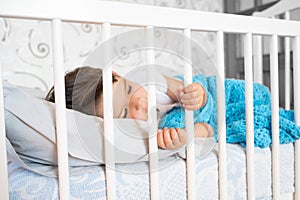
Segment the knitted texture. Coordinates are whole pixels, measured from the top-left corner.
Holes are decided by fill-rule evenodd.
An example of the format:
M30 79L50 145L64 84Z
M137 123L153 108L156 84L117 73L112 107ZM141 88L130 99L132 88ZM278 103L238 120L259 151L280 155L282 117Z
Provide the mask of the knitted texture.
M245 84L243 80L229 79L225 79L225 92L226 96L225 100L226 104L226 139L228 143L235 143L243 145L241 146L246 146L246 137L245 88ZM254 135L254 146L264 148L269 147L272 142L271 113L271 100L268 88L260 84L254 83L253 88ZM193 82L196 82L200 84L205 88L207 95L207 102L203 107L195 111L194 112L194 122L204 122L210 124L214 130L216 140L218 139L217 128L217 115L216 92L216 84L215 77L205 77L202 75L197 75L193 77ZM280 143L284 144L292 142L300 138L300 127L297 127L294 121L294 111L288 111L280 108L279 111L279 123ZM184 109L181 107L175 107L167 113L160 121L159 128L169 127L180 128L185 128L185 118ZM183 79L180 75L178 78Z

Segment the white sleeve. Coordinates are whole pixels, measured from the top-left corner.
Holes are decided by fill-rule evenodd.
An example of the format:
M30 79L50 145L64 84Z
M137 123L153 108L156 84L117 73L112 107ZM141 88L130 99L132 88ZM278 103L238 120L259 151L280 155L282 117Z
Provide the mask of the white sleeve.
M167 94L168 87L167 82L165 78L162 74L158 74L156 77L156 86L159 91L163 93Z

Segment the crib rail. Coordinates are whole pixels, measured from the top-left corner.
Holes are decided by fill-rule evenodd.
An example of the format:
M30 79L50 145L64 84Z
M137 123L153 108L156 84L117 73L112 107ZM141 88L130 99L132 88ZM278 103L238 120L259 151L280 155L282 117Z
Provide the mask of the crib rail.
M217 92L218 96L217 100L218 110L218 136L219 142L218 140L219 156L219 198L222 199L227 199L227 165L226 158L227 160L226 154L227 156L226 147L226 117L225 119L226 114L225 101L224 80L225 76L224 53L224 32L222 31L218 31L217 34L217 64L218 68L217 68L219 75L219 80L217 80Z
M270 50L271 50L270 54L271 88L272 94L271 92L271 96L272 122L272 167L273 195L274 198L278 198L280 194L280 177L279 154L279 99L278 66L278 37L275 33L271 38L270 45Z
M59 163L58 168L59 185L60 195L60 199L69 199L69 186L68 153L67 133L66 116L66 111L64 79L64 69L62 37L62 23L60 19L56 19L52 21L53 58L54 74L54 81L56 102L55 107L56 105L56 113L55 111L57 132L56 137L57 141L58 163Z
M298 27L300 22L286 22L281 20L265 19L247 16L241 16L230 14L213 13L171 8L167 8L143 5L130 4L126 3L102 1L91 0L87 1L80 0L76 1L46 1L28 0L24 1L20 0L1 0L0 17L22 18L29 19L51 20L58 18L65 22L98 23L108 22L113 25L130 26L138 26L142 27L149 26L161 27L179 29L190 28L191 30L216 31L221 30L230 33L246 33L250 32L254 34L269 35L275 33L279 36L295 36L300 34L300 31Z
M252 45L253 35L267 35L271 36L272 61L271 65L272 79L271 83L272 89L272 128L274 141L273 146L273 167L275 184L273 192L274 198L278 198L279 192L278 125L278 60L277 56L278 50L278 36L288 36L293 38L295 86L300 85L299 81L300 73L299 58L294 54L299 55L300 42L300 22L263 18L187 10L130 4L117 2L95 1L63 1L15 0L0 0L0 17L41 20L48 20L53 22L53 41L55 52L55 74L58 78L54 86L61 89L55 94L57 98L57 110L64 112L64 84L62 76L63 69L62 56L62 42L60 38L61 30L60 31L61 22L71 22L103 24L104 38L109 39L111 25L146 27L147 34L147 42L151 47L152 27L160 27L184 30L185 36L190 37L190 32L195 30L216 32L217 36L218 70L220 77L217 81L217 88L218 118L223 120L218 121L219 143L219 199L227 199L226 144L225 97L224 84L224 33L239 33L245 36L245 45L246 97L248 105L246 110L247 120L247 173L248 199L255 199L254 169L253 107L252 68ZM69 198L68 167L67 156L66 123L63 115L58 125L58 136L59 172L60 198L65 199ZM105 147L108 167L106 168L107 178L107 199L115 199L115 182L113 150ZM111 68L107 69L104 83L105 103L108 107L105 111L105 132L113 129L113 125L111 113L112 108L110 91L112 81L108 78L111 73ZM195 199L194 159L193 144L187 153L187 159L188 199ZM151 199L159 199L158 176L158 171L150 170L151 192ZM300 126L300 94L299 87L295 87L295 112L296 123ZM297 141L296 148L297 153L296 162L296 169L300 168L300 157L299 141ZM156 152L157 146L156 139L150 138L150 153ZM147 53L148 65L155 64L153 51L151 50ZM300 199L299 192L299 171L296 171L296 197ZM157 156L153 156L150 160L150 168L158 166ZM186 65L185 76L191 83L191 68ZM114 144L113 134L106 135L110 143ZM147 96L154 96L155 88L151 87ZM155 102L153 98L148 106L150 111ZM190 49L185 49L186 56L190 55ZM153 76L154 72L150 70L149 81ZM192 130L193 123L189 123L188 130ZM192 115L186 114L191 118L188 122L193 122ZM8 199L5 195L0 199ZM1 144L5 140L1 137ZM5 153L2 148L1 155Z
M187 167L186 165L187 173L187 177L188 195L188 199L196 199L195 192L195 162L194 131L194 115L193 111L185 110L186 122L186 128L188 136L187 142L188 141L189 141L187 147ZM184 57L189 61L191 61L191 31L188 27L183 31L186 38L184 40ZM187 86L192 83L192 63L190 62L186 62L184 68L184 80L185 86Z
M152 109L155 107L156 103L155 92L156 89L155 84L150 84L155 82L155 68L153 67L155 63L154 43L153 30L154 26L147 26L146 29L147 51L147 80L151 83L147 86L148 90L148 110L153 112L148 112L148 119L152 119L156 119L157 113L156 109ZM156 136L157 130L157 120L153 120L153 123L148 120L148 124L149 128L148 132L149 138L149 148L150 170L150 194L152 199L159 199L159 180L158 149Z
M116 199L116 195L115 190L116 187L115 182L115 165L114 140L113 117L113 94L111 89L112 87L112 67L108 61L111 57L111 45L104 45L104 49L102 57L102 66L104 66L106 70L103 71L103 93L104 113L104 134L106 139L104 144L105 146L105 160L106 182L108 190L107 191L107 199ZM108 41L111 36L111 24L107 23L102 23L102 42Z
M247 114L246 121L247 129L246 127L247 135L247 142L246 140L247 146L247 177L248 195L248 199L255 199L255 190L254 183L255 185L254 174L254 124L252 123L254 119L253 106L253 88L252 55L252 35L251 33L247 33L244 38L245 48L244 46L245 67L244 65L245 71L245 87L246 99L245 97L246 103L246 112Z
M286 110L290 110L291 100L291 82L290 57L290 53L291 49L290 44L290 39L289 37L285 37L284 42L284 55L285 59L284 63L285 69L285 108ZM290 12L288 11L284 13L284 19L286 20L290 20Z

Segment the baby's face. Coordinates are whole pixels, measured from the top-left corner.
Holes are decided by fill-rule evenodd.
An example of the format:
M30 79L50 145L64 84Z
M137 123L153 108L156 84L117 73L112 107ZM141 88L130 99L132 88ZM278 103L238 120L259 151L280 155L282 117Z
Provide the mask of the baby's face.
M119 78L118 81L113 84L113 111L114 109L113 117L116 118L129 118L142 120L146 121L148 117L148 113L147 94L146 90L143 87L136 83L128 80L124 78Z

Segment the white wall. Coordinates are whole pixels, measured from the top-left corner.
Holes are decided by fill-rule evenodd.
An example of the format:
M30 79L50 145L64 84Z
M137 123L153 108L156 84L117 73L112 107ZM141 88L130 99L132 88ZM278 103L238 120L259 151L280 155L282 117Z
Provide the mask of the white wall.
M2 61L3 70L5 79L13 83L20 85L40 88L47 91L53 82L52 71L52 52L50 22L40 21L20 20L6 19L0 18L0 53ZM65 69L69 70L75 67L81 66L89 54L101 41L101 26L85 24L63 24L64 51ZM218 12L222 12L223 9L222 0L132 0L121 0L125 2L162 6ZM198 34L193 32L193 38L207 50L207 60L215 59L215 35L211 33ZM164 38L163 32L158 32L155 37L160 38L164 45L176 45L171 38ZM113 28L113 35L125 31L132 30L132 28L120 27ZM136 65L136 59L134 62L128 61L125 57L119 65ZM127 47L121 46L115 50L121 52ZM163 57L158 52L156 58Z

